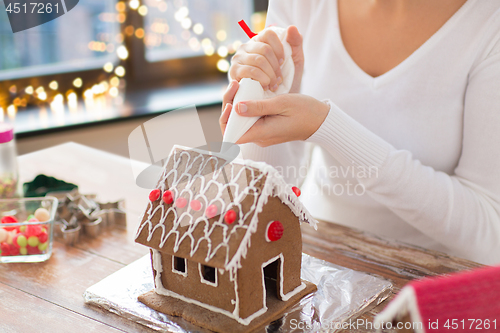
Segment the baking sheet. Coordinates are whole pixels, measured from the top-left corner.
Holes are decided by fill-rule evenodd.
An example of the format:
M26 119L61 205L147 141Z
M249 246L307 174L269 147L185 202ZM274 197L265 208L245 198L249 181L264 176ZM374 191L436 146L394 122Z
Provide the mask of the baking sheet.
M385 300L390 294L393 285L387 280L343 267L303 254L301 274L302 278L316 284L318 288L316 292L305 297L297 304L289 309L280 320L275 321L262 331L271 332L288 332L292 331L309 332L335 332L340 331L343 323ZM104 308L118 315L157 330L177 333L192 332L210 332L178 317L169 316L152 310L137 300L138 296L154 288L153 278L150 257L146 255L133 263L123 268L87 289L83 296L86 303Z

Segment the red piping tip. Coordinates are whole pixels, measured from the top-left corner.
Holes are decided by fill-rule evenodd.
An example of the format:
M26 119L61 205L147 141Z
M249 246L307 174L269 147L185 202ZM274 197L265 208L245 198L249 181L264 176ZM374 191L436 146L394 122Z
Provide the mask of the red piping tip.
M252 38L258 34L253 33L245 22L244 20L240 20L238 23L250 39L251 38Z

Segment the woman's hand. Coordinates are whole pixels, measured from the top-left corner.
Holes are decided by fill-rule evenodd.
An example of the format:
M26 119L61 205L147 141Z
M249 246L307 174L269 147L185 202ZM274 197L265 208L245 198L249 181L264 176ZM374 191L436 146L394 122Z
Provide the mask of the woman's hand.
M254 42L242 44L231 60L230 76L239 82L243 78L250 78L260 82L263 88L266 90L276 91L283 78L280 67L284 60L284 52L282 43L276 33L270 30L266 30L265 32L252 38ZM295 72L293 81L290 92L297 93L300 91L300 84L302 77L304 62L304 58L302 46L302 37L295 26L290 26L287 30L287 35L286 39L292 49L292 56L295 66Z
M268 146L291 141L305 140L315 133L324 121L329 111L329 105L306 95L298 94L284 94L272 98L255 101L249 101L239 102L235 108L239 115L251 117L262 117L238 140L238 144L253 142L262 147ZM223 98L223 112L219 121L221 127L221 131L224 133L232 107L232 102L238 88L238 82L233 80L229 86Z

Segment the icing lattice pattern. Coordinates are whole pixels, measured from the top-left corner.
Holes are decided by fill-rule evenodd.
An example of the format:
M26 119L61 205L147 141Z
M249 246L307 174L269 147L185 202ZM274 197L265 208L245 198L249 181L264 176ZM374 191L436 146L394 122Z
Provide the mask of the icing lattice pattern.
M277 196L303 221L315 223L293 192L276 170L267 164L248 161L233 162L221 167L225 160L216 155L210 155L205 152L174 147L157 187L163 193L168 190L173 193L174 199L185 198L187 202L198 201L201 205L201 209L195 210L188 204L181 209L174 204L166 204L159 200L149 203L136 237L146 236L145 245L183 257L190 257L199 261L204 261L215 267L224 268L237 268L249 245L251 234L257 230L257 214L261 212L269 196ZM237 215L236 221L229 226L224 220L224 213L233 209ZM204 211L210 206L216 206L218 215L208 218Z

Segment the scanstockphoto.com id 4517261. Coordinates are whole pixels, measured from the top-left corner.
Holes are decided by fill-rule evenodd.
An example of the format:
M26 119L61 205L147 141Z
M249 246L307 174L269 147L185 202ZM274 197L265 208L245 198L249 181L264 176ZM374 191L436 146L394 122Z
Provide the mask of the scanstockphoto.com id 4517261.
M398 329L399 330L412 330L416 332L422 331L423 323L419 322L399 322L395 323L389 322L374 322L367 319L360 318L355 320L350 320L342 322L312 323L308 321L302 321L295 319L290 320L290 328L292 332L301 332L306 331L308 332L348 330L358 331L374 330L381 331Z

